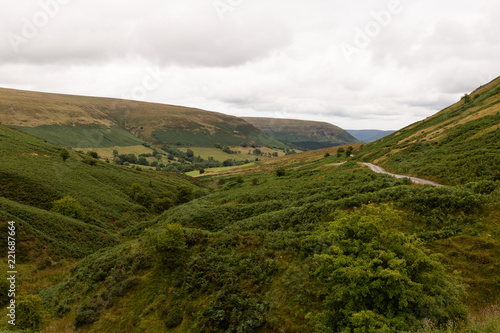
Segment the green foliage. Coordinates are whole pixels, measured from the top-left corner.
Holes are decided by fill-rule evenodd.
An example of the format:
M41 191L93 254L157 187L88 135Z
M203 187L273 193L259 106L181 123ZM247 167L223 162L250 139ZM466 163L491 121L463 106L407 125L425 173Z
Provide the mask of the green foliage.
M324 154L324 158L326 158L330 156L330 154L328 152Z
M277 168L275 172L278 177L282 177L286 175L286 172L284 168Z
M160 230L152 229L147 229L144 237L144 247L145 251L155 258L164 266L170 268L174 268L179 265L183 264L185 259L184 256L186 252L186 243L185 236L181 227L174 225L167 225L166 227Z
M5 279L1 279L0 282L0 305L2 305L2 306L6 304L10 301L10 297L8 295L10 287L10 283Z
M82 162L91 166L95 166L97 164L97 160L93 158L84 158L82 161Z
M167 328L174 328L182 324L183 318L183 314L181 308L178 306L173 306L166 311L166 315L164 314L163 313L164 317L165 324Z
M63 148L62 147L60 154L60 155L64 162L66 160L70 157L69 151L67 149Z
M53 202L53 206L52 211L66 216L80 220L84 220L86 216L84 211L79 202L75 199L69 196L65 196L65 197L59 200Z
M46 321L45 316L46 316L42 302L41 298L37 296L33 295L23 295L17 300L16 305L16 328L36 331L40 331L43 327Z
M97 152L93 151L88 151L87 154L88 155L93 158L95 159L99 159L99 156Z
M319 234L321 241L331 244L323 253L315 256L318 266L315 272L319 279L325 283L327 290L325 306L331 310L326 325L338 333L350 327L354 332L384 331L389 327L393 330L408 330L426 318L442 323L465 316L465 308L461 302L463 298L463 286L454 278L447 276L444 268L424 247L418 240L386 227L400 219L399 213L390 209L379 211L373 208L365 208L349 214L341 215Z
M194 199L195 195L194 191L189 187L185 186L181 186L176 189L177 193L177 201L182 204L190 201Z

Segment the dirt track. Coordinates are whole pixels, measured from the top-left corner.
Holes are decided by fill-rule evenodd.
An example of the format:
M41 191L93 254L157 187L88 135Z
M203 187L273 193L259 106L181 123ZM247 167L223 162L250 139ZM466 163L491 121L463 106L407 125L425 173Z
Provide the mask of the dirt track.
M377 173L381 173L386 174L393 176L397 178L409 178L412 182L420 184L436 186L444 186L440 184L435 182L419 178L401 175L390 173L386 171L382 168L373 164L369 163L362 163L367 166L373 171Z

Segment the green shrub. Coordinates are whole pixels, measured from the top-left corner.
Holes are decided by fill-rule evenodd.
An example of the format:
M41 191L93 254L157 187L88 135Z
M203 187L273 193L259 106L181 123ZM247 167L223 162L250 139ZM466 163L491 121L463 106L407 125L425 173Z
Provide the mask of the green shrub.
M10 299L8 295L8 290L10 289L10 285L8 281L5 279L0 279L0 305L3 305L8 303Z
M328 309L327 322L322 323L336 332L350 329L356 332L373 332L387 328L398 331L407 330L419 324L422 319L427 318L444 325L448 320L465 319L465 308L462 302L464 287L455 279L446 275L444 268L435 257L431 256L419 240L387 227L400 219L399 213L391 209L379 210L368 206L351 214L343 213L320 234L321 242L331 244L322 254L314 256L318 266L315 273L326 286L327 291L324 304Z
M81 206L79 202L75 199L69 196L65 196L65 197L59 200L53 202L53 206L52 211L56 212L63 215L73 218L81 220L85 219L86 215Z
M62 148L60 154L60 155L64 162L65 161L70 157L70 154L68 150L64 148Z
M185 186L181 186L177 188L177 201L182 204L190 201L194 199L195 198L195 194L193 190L189 187Z
M88 151L87 154L93 158L96 159L100 158L99 157L98 153L94 151Z
M95 166L97 164L97 160L93 158L86 158L82 160L82 162L91 166Z
M178 326L182 323L183 319L183 314L179 306L173 306L168 312L165 318L165 323L167 328L174 328Z
M78 312L75 319L75 327L79 327L85 325L91 324L96 321L97 321L98 317L98 313L93 309L85 309L87 310L82 310L78 311Z
M163 265L169 268L173 268L183 263L186 250L186 241L185 236L181 227L176 225L167 225L162 229L147 229L144 238L144 245L145 251L158 260Z
M286 172L284 168L277 168L275 172L278 177L281 177L286 175Z
M30 329L34 331L40 331L45 323L45 313L41 298L39 296L31 295L25 295L20 298L16 303L17 310L16 313L17 317L16 323L16 327L20 329Z

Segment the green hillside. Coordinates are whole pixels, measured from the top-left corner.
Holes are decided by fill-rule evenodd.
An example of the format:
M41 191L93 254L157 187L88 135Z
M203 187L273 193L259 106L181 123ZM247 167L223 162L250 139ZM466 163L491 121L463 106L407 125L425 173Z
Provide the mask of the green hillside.
M26 238L21 245L41 251L47 250L49 255L77 257L81 257L103 247L118 244L118 239L114 235L120 230L141 220L153 217L156 213L144 207L144 202L170 194L173 199L179 188L185 187L202 195L203 190L195 180L181 175L143 172L118 167L92 159L88 156L72 152L65 161L61 156L61 149L23 132L0 125L0 153L2 157L0 161L0 217L1 221L14 220L18 222ZM75 199L82 205L85 217L80 219L69 218L52 210L54 202L67 196ZM139 184L151 198L146 197L143 201L134 199L130 194L131 184Z
M373 143L366 145L360 156L367 161L374 161L378 164L397 173L426 177L448 184L458 184L485 179L491 180L500 178L500 78L498 78L463 97L459 102L420 122L411 125L393 134Z
M255 126L271 137L293 147L303 150L310 150L361 142L350 134L337 126L324 122L308 121L288 119L269 118L243 117L243 119Z
M134 240L87 257L74 268L68 280L39 292L50 310L53 331L74 324L80 331L127 332L339 332L347 328L371 331L370 327L391 331L416 331L425 317L438 325L445 325L450 320L465 320L468 306L471 313L495 303L499 296L497 260L500 236L491 213L500 190L498 182L446 188L413 186L406 180L373 173L353 162L336 167L337 157L329 157L306 155L306 159L292 161L289 155L281 176L267 170L281 159L269 160L251 173L219 178L213 193L170 210L155 220L142 223L127 232ZM478 320L478 325L497 325L500 321L499 316ZM444 261L437 253L444 253L455 261ZM62 315L60 304L66 304Z
M94 147L133 146L145 141L157 145L173 145L178 144L190 146L213 147L216 143L224 145L236 146L243 142L253 143L278 148L288 148L284 144L269 137L242 119L220 113L185 107L125 100L34 92L0 88L0 123L12 126L45 139L56 145L81 148Z
M18 224L18 289L23 291L15 300L31 311L19 312L19 329L25 328L48 332L457 332L496 332L500 324L498 305L500 297L500 205L500 180L496 175L498 152L497 81L479 89L474 96L433 116L372 144L357 144L321 149L264 160L236 168L229 168L195 178L162 172L140 171L108 164L77 152L69 152L15 129L0 125L0 188L0 229L6 240L8 220ZM393 170L415 164L416 174L454 185L437 187L413 184L410 179L375 173L362 164L365 159ZM490 163L470 167L476 156L487 158ZM427 159L430 169L419 168L418 159ZM473 173L461 173L460 165L468 166ZM442 173L448 163L452 176ZM0 330L8 329L7 321L2 321ZM7 309L3 306L0 315L6 317ZM432 137L438 142L425 145ZM0 268L8 271L5 261ZM456 166L446 159L456 159ZM0 288L9 289L5 281Z

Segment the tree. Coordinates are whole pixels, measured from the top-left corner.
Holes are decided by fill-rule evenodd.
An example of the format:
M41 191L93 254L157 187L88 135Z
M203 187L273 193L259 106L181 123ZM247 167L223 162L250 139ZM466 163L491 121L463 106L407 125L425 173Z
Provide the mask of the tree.
M86 215L79 202L75 199L69 196L65 196L65 197L52 203L53 205L52 211L73 218L81 220L85 219Z
M92 157L96 159L100 158L99 157L98 153L94 151L88 151L87 154Z
M113 156L116 157L120 154L119 153L115 148L113 151Z
M280 167L281 168L276 169L276 171L275 171L277 176L280 177L285 176L286 172L284 168Z
M68 150L64 148L62 148L60 154L61 158L62 156L63 161L66 161L70 156L70 154Z
M160 264L170 268L174 268L183 262L186 251L186 239L182 228L177 225L167 225L161 229L147 229L145 234L143 246L148 253L158 260Z
M318 264L315 274L327 289L324 304L327 310L313 316L312 322L318 330L327 328L332 332L358 332L407 331L416 326L425 318L441 324L465 317L466 312L463 304L464 288L456 278L448 276L436 257L431 255L422 242L414 237L405 235L389 226L401 219L399 212L387 207L383 209L366 206L351 213L345 213L329 224L326 230L319 231L318 241L322 244L331 244L323 253L315 256L315 260Z
M144 156L140 157L139 157L137 161L137 164L147 166L149 166L149 162L147 161L146 157L142 157Z
M324 154L324 158L326 158L330 156L330 154L328 152Z
M471 99L470 95L466 94L461 98L464 100L464 104L468 104L471 100Z
M177 201L180 203L185 203L190 201L194 199L195 195L194 196L194 192L190 187L184 186L179 186L177 189Z
M186 154L188 158L190 158L194 157L194 153L191 149L187 149Z
M253 151L253 155L257 155L258 156L262 155L262 151L261 150L257 148L258 149L254 149Z
M351 146L349 146L346 151L346 157L350 157L350 156L353 152L354 148Z
M345 149L341 147L337 149L337 157L340 157L342 153L346 152L345 151Z

